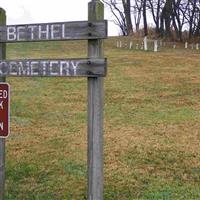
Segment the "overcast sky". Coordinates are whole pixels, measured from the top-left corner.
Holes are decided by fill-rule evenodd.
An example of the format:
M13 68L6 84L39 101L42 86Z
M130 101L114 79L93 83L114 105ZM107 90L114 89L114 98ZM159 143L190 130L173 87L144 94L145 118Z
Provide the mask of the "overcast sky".
M87 20L87 16L88 2L91 0L0 0L0 7L6 10L7 18L7 24L13 25L16 24L22 24L50 22L76 21ZM110 22L109 25L109 35L118 35L118 29L114 24ZM111 17L108 11L106 11L105 18L108 19Z

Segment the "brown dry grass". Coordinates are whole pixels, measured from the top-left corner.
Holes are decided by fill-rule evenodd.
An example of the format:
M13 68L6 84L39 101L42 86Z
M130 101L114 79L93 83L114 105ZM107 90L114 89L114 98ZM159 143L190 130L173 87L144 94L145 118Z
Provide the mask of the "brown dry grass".
M164 52L155 53L120 49L115 48L116 38L111 38L105 43L106 53L109 62L108 75L105 79L105 132L104 136L105 142L104 146L105 160L104 166L105 176L105 191L104 198L110 200L155 199L200 199L199 183L200 177L200 148L199 144L200 136L200 84L199 80L200 72L200 53L195 51L173 50L168 49ZM42 200L51 199L86 199L86 152L87 148L86 133L86 101L87 95L85 79L16 78L7 78L12 88L11 125L11 134L7 142L7 199L38 199ZM54 57L86 57L86 42L76 42L58 43L41 44L9 45L8 50L8 58L18 58L22 56L27 58ZM41 57L40 50L44 53ZM31 48L31 52L26 50Z

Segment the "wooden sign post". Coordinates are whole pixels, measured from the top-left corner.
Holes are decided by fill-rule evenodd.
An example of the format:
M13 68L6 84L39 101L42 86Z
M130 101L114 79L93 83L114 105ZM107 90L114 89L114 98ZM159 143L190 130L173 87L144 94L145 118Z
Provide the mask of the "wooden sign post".
M5 184L5 138L0 138L0 200L4 200ZM0 59L5 59L6 57L6 44L4 43L0 43ZM5 25L6 23L6 15L5 11L1 8L0 9L0 25ZM3 77L0 77L0 82L5 82L6 80L5 76L1 76Z
M104 97L103 90L103 77L96 77L94 78L88 78L88 200L103 200L103 95ZM92 0L88 6L88 19L90 22L104 19L104 7L103 3L98 0ZM88 58L103 58L103 44L101 39L88 40Z
M10 128L9 122L10 122L10 90L9 84L0 82L0 138L4 138L8 137Z
M103 56L103 41L107 36L107 21L104 20L104 4L99 0L92 0L88 5L88 21L68 22L33 24L12 25L6 26L6 17L4 9L0 9L0 82L5 82L5 76L14 76L21 77L25 76L30 77L87 77L88 81L88 200L103 200L103 98L104 94L103 89L103 79L106 75L107 60ZM63 40L88 40L88 58L76 59L34 59L12 60L6 60L6 43L26 42L49 41L59 41ZM5 180L5 139L0 137L0 200L4 200Z

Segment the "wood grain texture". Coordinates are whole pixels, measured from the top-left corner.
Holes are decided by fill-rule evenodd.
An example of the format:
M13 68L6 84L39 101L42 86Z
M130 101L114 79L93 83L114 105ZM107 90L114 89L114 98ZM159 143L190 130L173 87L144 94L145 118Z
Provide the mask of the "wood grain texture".
M5 190L5 140L4 138L0 138L0 200L4 200ZM0 9L0 25L5 25L6 23L6 12L1 7ZM2 43L0 43L0 59L5 59L6 57L6 44ZM6 80L5 75L4 77L0 77L0 82L5 82Z
M48 41L77 40L84 40L102 38L107 38L107 21L105 20L100 20L102 21L90 22L86 21L68 22L49 23L33 24L12 25L4 26L0 26L0 42L5 42L9 43L18 42L27 42L44 41Z
M88 78L88 200L103 200L103 101L104 97L103 86L103 77L98 77L96 78ZM102 20L104 17L104 7L102 3L98 0L92 0L88 6L88 20L93 21ZM88 40L88 58L103 58L103 41L100 39Z
M107 63L106 59L72 59L46 60L32 59L28 59L26 60L0 60L0 77L3 76L17 76L19 77L23 76L34 77L97 77L101 77L106 75L106 67Z

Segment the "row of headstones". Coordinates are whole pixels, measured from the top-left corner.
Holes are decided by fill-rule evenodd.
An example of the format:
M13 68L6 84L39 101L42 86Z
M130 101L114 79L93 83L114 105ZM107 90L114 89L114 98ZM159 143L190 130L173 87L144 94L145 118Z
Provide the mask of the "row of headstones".
M143 40L145 41L141 43L136 43L134 48L134 43L132 41L126 42L125 41L124 46L122 41L117 41L117 48L122 48L124 47L129 49L133 49L135 48L137 50L145 50L145 51L149 50L148 48L147 41ZM165 47L167 43L162 41L163 40L157 41L159 40L154 40L153 43L153 51L156 52L157 52L159 48L164 47ZM186 49L199 50L200 48L200 47L199 43L193 43L189 44L188 42L185 42L184 48ZM170 42L170 46L172 44L172 48L174 49L178 48L177 47L176 43L171 43Z
M185 49L188 49L190 47L192 49L194 49L199 50L200 48L199 43L193 44L195 43L190 44L187 42L185 42Z

